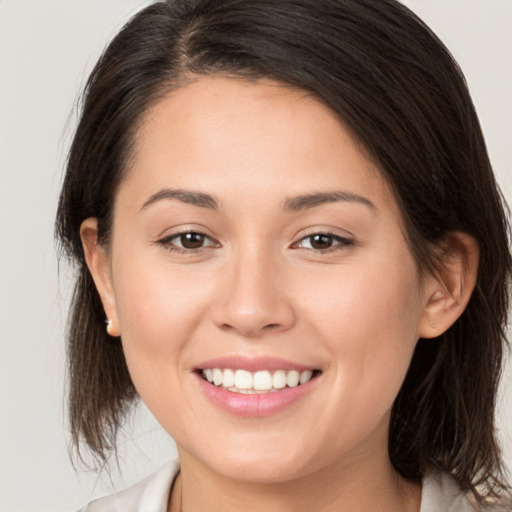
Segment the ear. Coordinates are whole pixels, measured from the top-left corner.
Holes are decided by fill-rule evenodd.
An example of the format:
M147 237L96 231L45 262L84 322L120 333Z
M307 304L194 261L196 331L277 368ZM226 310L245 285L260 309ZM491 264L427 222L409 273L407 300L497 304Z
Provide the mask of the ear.
M84 251L86 263L95 283L98 292L108 321L107 328L107 332L112 336L120 336L120 331L118 318L112 281L108 254L104 248L98 244L98 224L96 218L89 218L82 222L80 230L80 234Z
M479 258L479 249L478 242L471 236L462 232L451 232L443 240L439 247L439 257L440 267L436 273L428 275L425 279L424 297L425 303L423 314L420 325L419 334L420 338L433 338L439 336L451 327L464 311L471 297L477 281Z

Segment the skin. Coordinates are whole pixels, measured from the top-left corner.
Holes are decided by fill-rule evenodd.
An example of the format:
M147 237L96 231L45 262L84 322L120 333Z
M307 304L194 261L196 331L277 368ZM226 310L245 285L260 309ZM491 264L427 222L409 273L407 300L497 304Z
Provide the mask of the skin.
M388 459L387 440L391 407L405 376L418 338L437 337L461 315L474 287L478 257L476 243L467 235L455 232L446 250L451 262L439 276L421 276L405 240L398 205L376 166L367 158L330 108L303 92L270 82L247 83L230 79L203 77L170 94L144 115L126 178L116 196L111 246L107 250L96 244L96 219L87 219L81 227L86 257L115 335L121 335L129 371L141 398L177 443L182 469L173 491L168 510L327 511L419 511L421 488L400 478ZM283 411L260 418L238 416L217 407L199 390L195 368L206 359L229 355L278 357L321 370L307 394ZM207 194L216 201L216 209L154 194L176 189ZM289 210L290 199L314 193L344 192L345 198ZM179 232L200 232L207 235L203 248L179 250ZM314 249L308 236L330 232L327 251Z

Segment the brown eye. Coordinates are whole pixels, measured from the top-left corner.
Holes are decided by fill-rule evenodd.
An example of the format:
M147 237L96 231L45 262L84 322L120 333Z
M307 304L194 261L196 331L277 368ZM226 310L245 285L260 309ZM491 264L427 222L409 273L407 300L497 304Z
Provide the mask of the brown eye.
M309 237L310 241L310 245L312 249L320 250L325 249L332 247L334 240L332 236L323 234L317 234Z
M309 235L303 238L297 243L295 247L307 249L320 252L327 252L345 248L354 244L354 241L334 234L326 233L314 233L316 234Z
M175 234L158 241L158 244L169 250L184 253L189 251L194 252L204 249L216 247L220 245L204 233L191 231L189 232L184 232Z
M206 236L200 233L190 232L192 233L184 233L180 235L178 239L180 246L186 249L197 249L203 247L205 242Z

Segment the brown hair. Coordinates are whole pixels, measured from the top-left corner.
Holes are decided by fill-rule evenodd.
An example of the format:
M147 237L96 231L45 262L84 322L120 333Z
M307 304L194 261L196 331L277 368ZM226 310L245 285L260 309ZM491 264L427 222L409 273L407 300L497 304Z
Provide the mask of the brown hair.
M408 479L418 480L434 468L451 473L463 490L474 492L478 499L506 492L494 426L495 399L502 363L512 268L505 207L494 178L480 126L461 71L442 42L411 12L395 0L171 0L151 5L135 15L108 46L86 84L79 124L71 147L56 220L56 233L67 256L77 264L78 276L70 314L68 339L70 424L75 444L84 441L103 463L115 446L116 433L137 395L126 366L120 342L109 339L105 331L103 308L85 263L79 231L83 219L97 217L100 243L108 245L114 199L142 114L168 91L180 86L186 75L221 75L254 79L265 77L313 92L335 110L374 160L393 189L403 215L410 249L423 272L436 269L435 249L451 231L464 231L477 239L481 251L477 286L466 310L448 331L434 341L419 340L407 377L393 407L389 443L390 458L397 471Z

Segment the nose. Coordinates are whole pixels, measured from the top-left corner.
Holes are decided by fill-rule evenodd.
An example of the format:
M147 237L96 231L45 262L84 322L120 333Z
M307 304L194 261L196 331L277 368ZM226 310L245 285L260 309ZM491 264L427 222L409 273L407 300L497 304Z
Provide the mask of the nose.
M246 338L257 338L271 332L276 333L290 329L296 321L292 300L287 294L284 287L280 286L285 279L276 260L256 250L247 250L227 266L226 272L220 280L221 292L213 311L214 321L218 327L226 331L233 331Z

